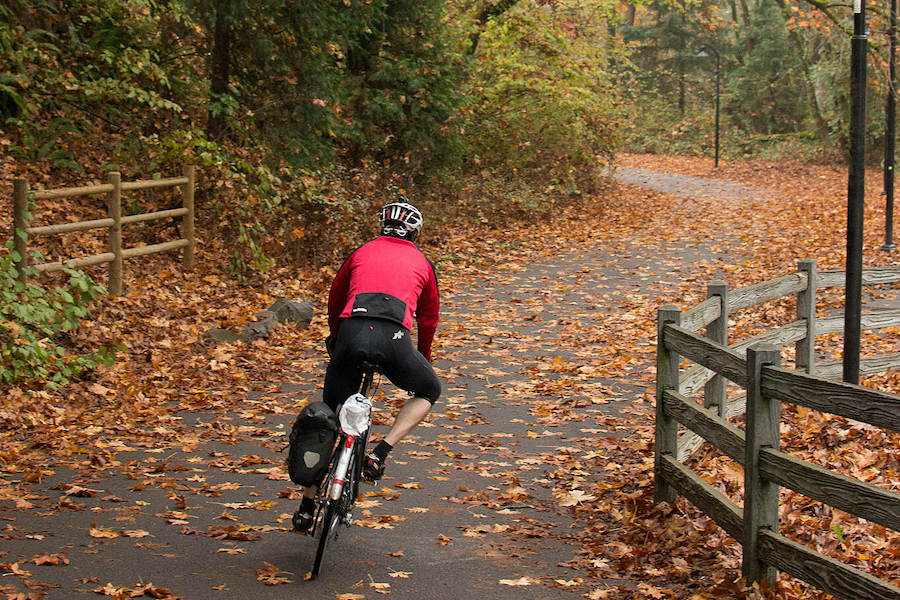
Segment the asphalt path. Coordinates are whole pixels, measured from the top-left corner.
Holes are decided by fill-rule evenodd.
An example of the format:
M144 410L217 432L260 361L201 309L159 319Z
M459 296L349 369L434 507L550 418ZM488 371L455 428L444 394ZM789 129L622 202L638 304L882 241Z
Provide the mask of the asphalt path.
M435 365L445 384L444 395L427 422L392 454L384 481L366 489L356 514L358 521L330 544L319 579L306 581L315 554L315 541L288 531L298 492L284 475L282 450L293 413L279 398L316 398L325 359L315 353L302 358L312 367L292 382L262 382L246 398L247 411L181 414L181 420L195 430L229 434L178 449L115 446L118 468L85 473L60 469L29 486L33 493L22 503L0 505L0 560L5 566L0 592L25 594L21 598L166 597L163 588L181 599L307 598L452 600L472 596L495 599L582 598L593 590L615 587L622 581L589 576L567 565L580 551L579 525L553 488L559 474L607 443L635 435L621 415L651 415L646 389L652 381L649 358L622 377L596 375L577 377L555 365L597 364L605 348L592 346L590 332L625 326L633 321L626 298L663 293L689 274L691 264L721 259L710 246L669 244L666 256L636 240L612 246L564 243L528 264L508 264L474 277L466 288L443 290L442 337ZM386 431L388 408L402 402L402 395L383 385L375 431ZM637 352L650 358L653 339L634 340ZM615 476L615 472L584 474L592 479Z

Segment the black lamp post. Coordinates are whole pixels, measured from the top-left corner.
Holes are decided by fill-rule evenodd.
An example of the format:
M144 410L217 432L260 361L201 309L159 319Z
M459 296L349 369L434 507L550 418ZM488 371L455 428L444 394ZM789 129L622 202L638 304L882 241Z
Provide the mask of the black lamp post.
M896 0L891 0L889 28L889 71L888 94L885 109L885 120L884 171L885 219L885 240L881 250L888 251L896 249L893 238L894 179L895 145L896 99L896 73L895 66L896 44Z
M863 257L863 234L865 179L866 72L867 60L866 9L865 0L854 0L854 26L851 41L851 67L850 90L851 94L850 143L850 165L848 181L848 204L846 266L843 367L843 381L854 384L859 383L860 356L862 269Z
M715 47L708 43L701 46L697 55L699 57L706 57L710 54L706 51L710 51L714 54L716 61L716 94L715 117L715 157L714 162L715 168L718 168L719 158L719 126L720 104L720 53Z

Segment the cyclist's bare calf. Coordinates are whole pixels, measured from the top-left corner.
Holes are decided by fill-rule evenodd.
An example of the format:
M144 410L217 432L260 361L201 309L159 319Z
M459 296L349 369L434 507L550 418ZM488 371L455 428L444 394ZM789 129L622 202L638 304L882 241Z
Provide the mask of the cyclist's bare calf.
M404 438L425 418L430 411L432 403L426 399L421 397L413 397L401 408L389 432L384 438L386 442L392 446L396 445Z

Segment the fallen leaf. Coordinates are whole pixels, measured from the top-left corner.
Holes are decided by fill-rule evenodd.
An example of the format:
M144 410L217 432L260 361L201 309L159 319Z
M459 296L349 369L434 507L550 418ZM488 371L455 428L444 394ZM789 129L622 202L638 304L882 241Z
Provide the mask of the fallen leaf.
M66 553L58 553L56 554L38 554L32 557L29 561L34 563L36 565L68 565L70 562Z
M577 489L569 492L562 497L559 502L559 505L564 507L573 506L583 502L594 500L596 499L596 497L579 489Z
M123 530L121 533L123 536L131 538L140 538L147 537L151 535L149 531L139 529L137 530Z
M537 582L526 576L524 576L518 579L503 579L499 580L500 585L513 586L528 586L533 584Z
M108 528L98 527L96 522L93 522L90 527L89 534L91 537L105 539L111 539L119 537L121 535L119 533Z
M397 571L390 569L388 575L393 578L409 578L410 575L412 575L412 572L401 571Z
M257 569L257 580L262 582L267 585L273 585L293 583L292 580L282 576L283 575L289 575L293 573L280 570L279 568L272 564L264 561L264 567Z

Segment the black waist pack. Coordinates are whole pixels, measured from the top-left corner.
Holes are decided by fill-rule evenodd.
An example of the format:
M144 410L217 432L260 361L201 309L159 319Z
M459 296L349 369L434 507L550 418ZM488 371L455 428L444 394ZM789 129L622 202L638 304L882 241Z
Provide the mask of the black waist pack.
M386 293L360 293L355 296L354 303L351 313L351 317L368 317L386 319L403 325L406 314L406 303L394 296Z
M298 416L293 425L289 438L289 448L287 464L289 477L295 483L303 486L318 485L324 476L333 452L339 429L337 416L334 411L323 402L316 402L307 405Z

